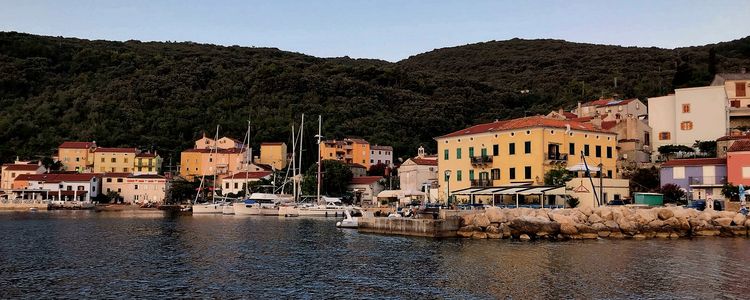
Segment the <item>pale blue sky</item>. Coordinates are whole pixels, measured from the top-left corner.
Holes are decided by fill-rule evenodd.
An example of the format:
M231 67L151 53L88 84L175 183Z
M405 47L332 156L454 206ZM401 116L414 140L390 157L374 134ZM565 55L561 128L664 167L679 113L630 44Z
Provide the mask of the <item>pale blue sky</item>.
M750 1L639 1L574 1L363 1L351 0L329 1L163 1L133 0L127 1L59 0L53 1L17 0L0 0L0 31L16 31L36 34L94 39L160 41L190 41L226 45L273 47L322 57L345 56L360 58L375 58L396 61L433 49L491 40L504 40L512 38L552 38L572 41L630 46L652 46L668 48L697 45L731 40L750 35Z

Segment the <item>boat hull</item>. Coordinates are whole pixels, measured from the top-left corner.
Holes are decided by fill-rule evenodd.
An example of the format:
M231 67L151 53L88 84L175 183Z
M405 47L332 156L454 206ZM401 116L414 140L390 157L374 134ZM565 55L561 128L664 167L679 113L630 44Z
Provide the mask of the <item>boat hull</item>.
M298 216L321 217L340 217L344 216L345 208L336 209L316 208L297 208Z
M234 204L234 215L248 215L271 216L279 216L279 209L274 207L259 207L256 205L242 205Z
M192 210L193 214L222 214L223 212L224 204L220 204L216 203L218 204L197 204L192 206Z

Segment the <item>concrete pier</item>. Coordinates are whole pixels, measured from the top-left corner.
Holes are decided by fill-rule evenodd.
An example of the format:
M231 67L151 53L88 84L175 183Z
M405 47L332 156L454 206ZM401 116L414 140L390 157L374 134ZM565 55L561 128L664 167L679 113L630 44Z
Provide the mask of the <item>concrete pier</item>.
M431 237L456 237L461 224L461 217L450 217L446 219L422 219L400 218L378 217L360 217L358 221L358 232L385 234Z
M4 201L0 202L0 210L21 211L28 211L33 209L40 210L48 210L49 206L48 202L40 201L20 201L12 200L10 201Z

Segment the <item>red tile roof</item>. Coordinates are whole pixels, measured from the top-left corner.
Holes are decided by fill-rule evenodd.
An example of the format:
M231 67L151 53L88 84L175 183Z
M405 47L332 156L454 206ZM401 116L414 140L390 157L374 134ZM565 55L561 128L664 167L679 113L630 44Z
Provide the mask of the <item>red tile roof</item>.
M143 174L139 175L130 176L127 178L140 179L167 179L163 176L154 174Z
M350 184L370 184L374 183L383 178L384 177L378 176L363 176L361 177L355 177L351 180Z
M34 164L7 164L3 165L4 169L10 171L34 171L38 170L41 166Z
M615 120L611 121L602 121L601 124L601 128L605 130L609 130L616 126L619 123Z
M602 99L586 102L581 105L582 107L593 106L599 106L607 104L609 102L615 100L612 98L608 98L606 99Z
M132 175L132 173L118 172L107 172L109 173L104 173L102 177L108 177L112 178L117 177L128 177Z
M350 164L346 164L351 168L353 167L356 168L360 168L365 169L367 168L363 165L356 163L348 163Z
M424 165L437 166L439 161L431 159L413 158L412 161L418 165Z
M157 154L148 152L143 152L136 154L135 158L136 157L140 157L153 158L157 157Z
M90 181L93 177L100 177L103 175L96 173L74 174L63 174L53 173L51 174L23 174L18 176L15 180L19 181L39 181L52 183L65 181L72 182L86 182Z
M619 100L614 100L610 99L607 103L599 105L599 107L614 106L621 105L625 105L637 99L633 98L633 99Z
M380 150L391 151L393 150L392 146L373 145L372 145L370 148L372 149L370 150Z
M575 114L571 112L563 112L563 117L564 115L567 119L571 119L578 118L578 115Z
M568 125L574 130L590 131L595 132L610 133L610 132L600 129L595 128L593 124L578 122L571 120L562 120L540 116L535 116L529 117L494 122L476 125L468 128L444 135L436 138L453 137L474 134L503 131L517 129L541 127L564 128Z
M281 145L285 143L282 142L262 142L261 145Z
M722 141L735 140L750 139L750 135L729 135L717 139L717 141Z
M135 148L108 148L100 147L95 150L95 152L99 152L116 153L133 153L137 152L137 149Z
M204 153L211 153L215 151L219 154L226 154L241 153L245 152L246 148L240 148L220 149L198 149L192 148L194 149L189 149L182 151L183 153L187 152Z
M665 162L661 167L685 166L692 166L715 165L725 165L727 160L724 158L698 158L694 159L675 159Z
M738 140L733 143L729 148L727 151L729 152L750 151L750 140L746 139L744 140Z
M246 179L244 178L251 179L258 179L266 177L272 174L272 172L238 172L224 179Z
M96 144L92 142L80 142L66 141L68 142L63 142L59 147L59 148L64 149L87 149L92 147Z

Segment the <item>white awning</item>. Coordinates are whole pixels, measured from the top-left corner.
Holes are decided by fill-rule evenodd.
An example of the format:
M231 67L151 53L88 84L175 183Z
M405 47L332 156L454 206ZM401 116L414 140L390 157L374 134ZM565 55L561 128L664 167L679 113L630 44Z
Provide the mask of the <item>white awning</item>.
M542 187L536 187L526 190L518 192L518 194L523 195L539 195L543 194L550 195L561 195L565 193L564 187L544 186Z
M478 191L483 190L483 188L466 188L468 189L464 189L449 193L452 195L469 195L473 194Z
M413 190L403 190L401 195L402 195L406 197L411 196L424 196L427 194L421 191L415 190L411 189Z
M498 191L494 194L505 195L513 195L520 192L531 188L529 187L512 187L514 188L510 188Z
M577 172L578 171L586 171L586 165L582 162L572 166L565 168L569 171ZM599 171L599 167L595 166L597 165L588 164L588 170L592 172L597 172Z
M399 198L401 194L402 191L400 190L385 190L378 193L377 198Z

